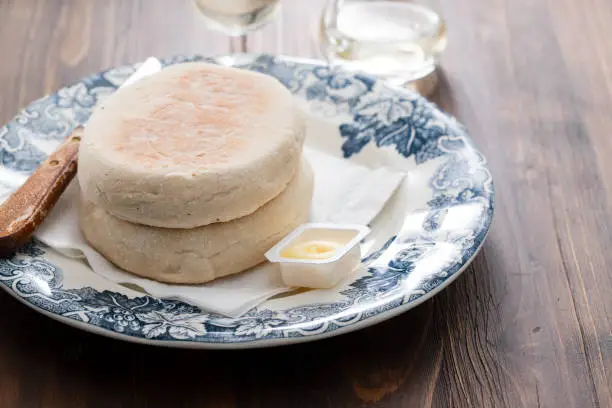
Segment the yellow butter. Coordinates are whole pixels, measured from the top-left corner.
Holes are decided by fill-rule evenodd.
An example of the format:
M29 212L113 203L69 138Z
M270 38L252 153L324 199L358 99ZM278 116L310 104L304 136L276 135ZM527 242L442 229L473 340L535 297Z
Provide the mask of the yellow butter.
M301 259L327 259L332 257L337 249L342 245L338 242L318 240L311 240L298 243L294 245L284 248L279 255L284 258Z

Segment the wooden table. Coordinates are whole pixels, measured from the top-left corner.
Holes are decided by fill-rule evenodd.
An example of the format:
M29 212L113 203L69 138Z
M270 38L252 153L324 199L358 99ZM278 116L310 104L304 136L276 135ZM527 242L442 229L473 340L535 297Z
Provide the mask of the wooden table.
M608 0L464 0L442 0L450 30L450 46L443 59L444 79L436 100L466 124L475 140L488 157L497 187L496 219L484 249L460 279L438 296L406 314L366 330L315 343L272 349L220 352L171 350L128 344L77 331L33 312L2 292L0 298L0 407L353 407L607 407L612 406L612 111L612 3ZM0 0L0 115L3 123L29 102L94 71L156 55L227 53L229 39L207 30L187 0ZM312 36L323 0L286 0L278 22L249 37L249 50L305 56L318 56Z

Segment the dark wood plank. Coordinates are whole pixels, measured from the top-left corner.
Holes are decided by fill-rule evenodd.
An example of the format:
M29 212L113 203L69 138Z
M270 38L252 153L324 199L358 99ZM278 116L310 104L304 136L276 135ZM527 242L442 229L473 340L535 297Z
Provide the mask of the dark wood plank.
M612 285L612 220L612 149L610 107L612 100L612 43L612 5L606 0L571 1L490 0L442 1L449 25L450 46L443 59L442 85L435 100L467 125L473 137L489 159L497 187L496 220L483 250L461 278L436 298L403 315L372 328L320 342L266 350L215 352L160 349L123 343L71 329L28 310L4 292L0 292L0 407L164 407L168 406L255 407L424 407L612 407L611 297L606 294ZM96 70L157 55L188 53L217 54L229 50L228 38L207 30L188 1L142 0L0 0L1 119L6 121L30 101ZM323 1L285 0L278 21L249 36L249 50L317 57L314 35Z
M451 47L445 59L447 82L439 97L440 102L456 113L472 131L472 135L487 154L495 176L498 195L495 226L481 258L474 264L477 271L483 258L487 260L486 270L492 274L497 291L485 290L478 281L467 292L483 299L493 298L484 313L497 313L496 324L488 325L487 344L496 351L485 363L492 370L502 370L506 390L515 390L517 396L509 406L610 406L609 350L610 332L609 311L612 303L603 293L610 280L610 259L605 248L610 245L609 227L604 214L609 213L604 172L598 169L597 157L610 149L601 145L602 133L588 131L592 109L591 102L577 96L586 90L583 80L604 79L608 75L596 54L576 50L577 27L584 24L590 6L563 2L498 1L494 2L474 1L471 7L459 7L448 3L451 35L461 46ZM590 72L585 76L574 58L581 55ZM482 334L482 321L466 330L466 334ZM458 365L465 368L475 357L467 355ZM595 34L588 41L599 43ZM463 24L452 24L454 18Z

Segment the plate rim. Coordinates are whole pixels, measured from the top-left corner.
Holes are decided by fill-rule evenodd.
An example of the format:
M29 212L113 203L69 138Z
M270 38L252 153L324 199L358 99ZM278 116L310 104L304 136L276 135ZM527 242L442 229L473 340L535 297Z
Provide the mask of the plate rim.
M412 302L402 304L394 308L378 313L370 318L361 320L355 323L322 333L296 337L270 338L257 339L241 342L201 342L190 340L164 340L148 339L115 332L90 323L72 319L52 313L26 301L12 291L4 290L21 303L49 318L74 328L115 340L124 341L132 343L167 348L225 350L236 349L255 349L273 347L286 346L323 340L329 338L347 334L373 326L400 315L418 306L434 297L440 292L446 289L464 272L481 250L490 230L490 227L471 258L442 284Z
M469 258L462 263L460 267L441 283L416 299L377 313L367 318L320 333L310 333L305 335L293 337L265 338L257 338L240 341L228 341L224 342L202 341L191 339L180 339L168 340L140 337L111 330L92 323L73 319L44 309L35 304L29 302L5 285L0 285L8 293L22 303L45 316L74 328L113 339L134 343L161 347L193 349L215 349L220 350L262 348L290 345L320 340L345 334L375 325L401 314L424 303L432 298L452 284L467 268L479 253L490 232L495 212L495 189L494 182L491 176L490 209L483 231L482 238ZM204 58L223 64L223 60L228 58L243 61L247 64L253 62L261 56L271 56L275 59L292 63L320 66L330 66L324 61L319 59L287 56L282 54L250 53L236 53L232 54L222 54ZM64 86L38 99L27 104L26 108L37 101L55 94L62 89L77 84L89 76L85 76L74 82ZM411 92L401 87L385 84L385 87L395 92ZM100 73L126 66L133 66L137 63L117 65L100 71ZM469 148L479 153L470 136L466 132ZM454 117L441 109L434 102L428 101L436 109L453 119ZM201 57L196 54L191 54L187 57ZM490 171L485 160L484 165L486 169ZM182 54L169 57L183 57Z

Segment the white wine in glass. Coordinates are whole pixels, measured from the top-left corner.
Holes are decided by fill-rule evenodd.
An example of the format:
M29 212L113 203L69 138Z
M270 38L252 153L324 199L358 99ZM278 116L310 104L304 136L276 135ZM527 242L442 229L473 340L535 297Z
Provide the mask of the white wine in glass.
M384 79L395 84L400 85L423 79L434 72L439 58L447 43L445 22L440 12L439 0L329 0L322 16L320 34L321 48L324 55L331 64L343 67L348 70L366 72Z
M280 4L280 0L194 0L195 4L205 19L210 28L220 31L241 41L237 49L242 52L246 52L246 35L248 31L255 30L260 28L272 21Z

